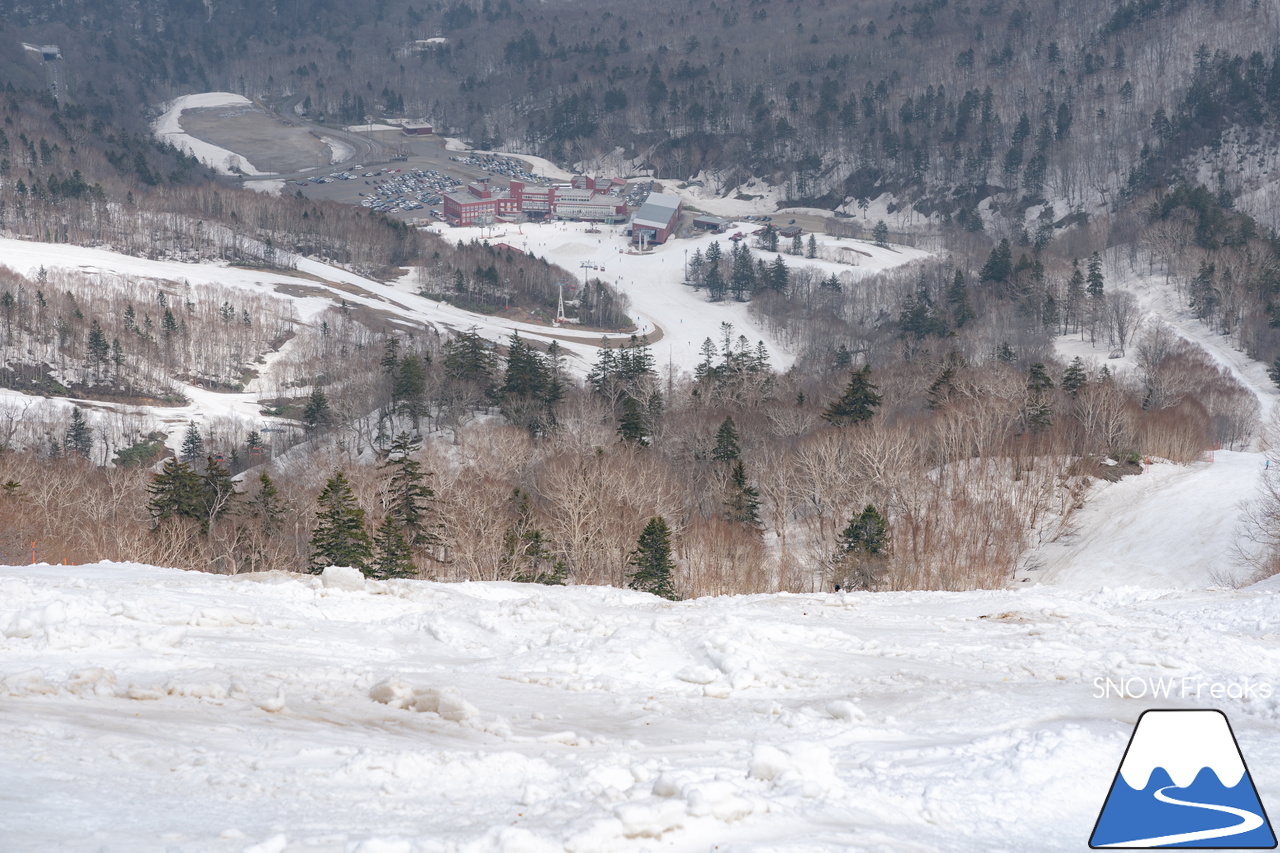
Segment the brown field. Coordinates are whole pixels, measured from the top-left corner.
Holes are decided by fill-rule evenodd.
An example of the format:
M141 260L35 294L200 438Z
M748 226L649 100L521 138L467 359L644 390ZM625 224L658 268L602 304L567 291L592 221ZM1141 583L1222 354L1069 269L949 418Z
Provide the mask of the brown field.
M190 135L239 154L261 172L286 173L328 165L332 156L329 146L307 129L286 124L270 113L253 104L184 110L180 120L181 126Z

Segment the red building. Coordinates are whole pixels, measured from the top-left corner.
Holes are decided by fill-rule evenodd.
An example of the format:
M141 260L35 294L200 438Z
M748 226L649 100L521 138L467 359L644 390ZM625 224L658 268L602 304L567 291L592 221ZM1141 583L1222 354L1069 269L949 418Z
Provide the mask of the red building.
M674 232L678 224L683 201L677 196L652 191L632 220L632 242L650 244L663 244Z
M626 203L618 196L596 190L594 179L580 176L573 181L581 186L550 186L530 185L518 180L511 180L508 190L497 190L487 185L476 183L469 185L465 191L442 195L442 214L451 223L459 226L489 223L522 215L533 221L551 218L608 222L622 222L626 216Z
M495 190L485 184L471 183L464 192L443 194L442 199L443 205L442 210L444 217L453 224L461 226L491 223L503 218L509 218L519 213L519 203L504 191Z

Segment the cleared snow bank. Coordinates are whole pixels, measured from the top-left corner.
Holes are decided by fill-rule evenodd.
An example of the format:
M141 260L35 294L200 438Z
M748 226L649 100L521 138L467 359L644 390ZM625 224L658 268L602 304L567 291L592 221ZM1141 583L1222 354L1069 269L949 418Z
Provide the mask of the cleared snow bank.
M1266 682L1279 670L1276 586L1217 593L1112 589L1084 592L1037 587L999 592L750 596L672 603L614 588L389 582L354 591L324 587L319 578L278 574L225 577L128 564L0 569L0 811L12 849L231 851L258 850L551 851L891 851L1083 850L1134 723L1151 699L1101 698L1096 679L1188 679L1188 684ZM1228 713L1264 802L1280 797L1280 711L1276 697L1198 699L1194 692L1158 702L1163 707L1219 707Z
M153 131L157 138L170 143L194 156L222 174L235 174L238 170L231 167L234 163L243 174L254 176L269 174L258 170L244 157L229 150L201 140L186 133L181 126L181 115L184 110L225 106L251 105L252 101L240 95L224 92L214 92L183 96L165 104L165 111L153 125Z

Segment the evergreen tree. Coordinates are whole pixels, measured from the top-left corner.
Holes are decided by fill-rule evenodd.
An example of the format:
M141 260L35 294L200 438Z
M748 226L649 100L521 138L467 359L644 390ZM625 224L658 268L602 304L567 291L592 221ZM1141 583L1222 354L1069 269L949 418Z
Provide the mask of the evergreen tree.
M256 522L262 532L269 537L276 533L280 528L284 517L285 509L278 495L278 491L269 475L264 471L259 476L259 489L246 506L246 514Z
M250 430L246 438L245 445L250 459L263 455L264 451L264 447L260 433L256 430Z
M454 382L471 385L486 394L491 393L494 373L496 368L496 359L490 345L473 328L466 331L457 333L445 343L443 365L446 377Z
M785 293L791 289L791 270L787 268L787 263L782 259L782 255L773 255L773 264L770 264L764 278L766 287L777 293Z
M147 504L148 510L157 523L172 518L185 518L202 523L206 520L206 505L200 476L186 463L170 456L164 463L160 471L152 476L152 481L147 490L151 496Z
M440 539L430 521L430 503L434 498L434 492L427 483L427 479L431 474L422 470L421 463L412 456L421 448L421 441L406 432L401 432L394 439L387 457L380 467L392 472L388 486L388 505L387 515L406 536L410 545L416 548L437 546Z
M888 248L889 245L888 240L889 233L887 224L882 220L878 220L872 231L872 237L875 245L882 248Z
M380 360L380 366L384 374L389 377L395 377L398 371L399 363L399 348L400 342L397 337L392 336L385 339L383 343L384 351L382 358Z
M899 322L904 336L920 341L929 336L944 336L947 332L945 321L936 309L926 284L922 278L915 292L908 295L899 316Z
M110 361L110 346L102 329L96 317L92 322L87 341L87 351L89 366L94 370L96 375L100 379L102 367Z
M1084 288L1085 282L1084 275L1080 269L1078 259L1073 259L1073 271L1068 281L1064 317L1064 334L1073 330L1066 327L1071 326L1076 331L1081 330L1083 317Z
M1091 300L1100 301L1104 295L1104 277L1102 271L1102 264L1099 253L1095 250L1090 257L1088 263L1087 284L1086 291Z
M392 396L393 403L399 412L410 417L415 431L419 426L420 419L426 412L426 365L430 360L411 352L398 359L393 379Z
M950 398L956 389L954 381L956 370L953 365L947 365L939 376L931 383L926 396L926 406L931 410L936 410L942 407Z
M700 348L703 358L695 368L694 375L696 380L701 380L715 375L718 369L715 363L717 353L714 342L708 336L704 341Z
M388 514L376 530L373 542L373 556L369 566L369 576L381 580L396 578L413 577L417 572L412 560L412 551L396 521Z
M628 394L622 400L622 412L617 432L621 441L643 446L648 446L648 432L643 415L635 398Z
M183 462L190 464L204 456L204 442L200 431L194 421L190 421L182 443L180 456Z
M332 421L332 414L326 395L320 387L316 385L311 393L303 410L302 419L305 429L309 432L329 425Z
M1061 382L1061 386L1064 392L1074 398L1078 392L1087 382L1087 374L1082 359L1078 356L1073 359L1064 372Z
M80 407L73 407L71 421L64 440L64 446L67 453L75 453L86 459L90 456L92 449L92 432Z
M705 267L705 262L700 248L693 251L694 252L688 263L686 274L686 284L692 284L696 290L701 287L704 281Z
M1057 302L1052 292L1046 291L1043 300L1041 321L1044 328L1051 334L1056 334L1061 320L1060 313Z
M737 301L744 301L749 293L753 291L755 286L755 272L751 261L750 250L743 244L735 244L732 253L730 286Z
M708 290L710 301L719 301L723 300L727 287L720 267L720 263L722 255L718 241L713 241L708 248L705 259L704 283Z
M1053 383L1043 363L1037 362L1031 365L1028 372L1027 393L1024 415L1027 427L1033 433L1039 432L1052 425L1052 410L1048 396L1053 387Z
M712 456L713 461L730 461L739 459L740 455L739 437L735 425L731 416L727 416L717 431L716 444Z
M979 282L1002 284L1007 282L1012 272L1012 260L1010 243L1007 238L1001 240L999 244L993 248L979 275Z
M974 311L970 305L968 295L968 290L963 272L957 268L947 294L947 301L951 316L951 321L955 328L961 328L975 317Z
M789 254L799 257L803 255L804 250L802 237L798 234L792 238L790 245Z
M817 255L817 244L815 235L811 233L808 239L805 257L808 259L816 259Z
M508 348L507 364L503 383L498 391L499 405L504 415L515 425L529 430L532 435L540 435L552 421L552 413L547 399L550 382L550 372L543 358L531 347L522 340L517 332L512 335Z
M760 528L759 507L759 491L748 480L743 461L739 458L735 460L726 493L725 502L726 519L731 523L740 523L753 528Z
M178 332L179 328L177 321L171 309L166 308L162 318L162 332L165 339L168 340Z
M1212 319L1220 300L1220 295L1216 282L1216 265L1203 259L1197 273L1190 284L1188 296L1191 309L1197 318L1208 321Z
M852 372L849 383L842 395L824 411L823 418L836 426L844 426L869 420L881 402L881 397L877 392L877 388L871 381L870 365L865 365L860 369Z
M1016 354L1006 340L996 347L994 355L997 361L1008 364L1014 363L1017 359Z
M655 516L646 525L639 537L637 547L630 555L629 564L633 570L628 583L631 588L671 600L678 600L673 583L674 564L671 557L670 530L662 516Z
M310 541L312 554L309 571L318 575L327 566L346 566L365 571L372 556L372 544L365 528L365 512L358 505L344 472L338 471L327 482L318 499L317 524Z
M778 252L778 233L776 228L770 223L765 226L764 233L761 237L761 247L768 251L774 252Z
M874 505L868 504L861 513L850 518L849 523L838 537L833 563L837 589L843 584L855 589L871 590L878 586L885 565L890 539L887 522Z

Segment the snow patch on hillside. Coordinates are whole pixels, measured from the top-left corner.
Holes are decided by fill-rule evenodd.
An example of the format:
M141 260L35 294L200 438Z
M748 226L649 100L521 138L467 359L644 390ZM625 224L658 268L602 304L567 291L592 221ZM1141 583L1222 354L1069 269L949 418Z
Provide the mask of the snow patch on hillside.
M336 138L331 136L322 136L321 139L330 149L331 154L330 159L330 163L334 165L345 162L353 158L355 154L355 148Z

